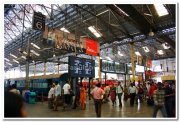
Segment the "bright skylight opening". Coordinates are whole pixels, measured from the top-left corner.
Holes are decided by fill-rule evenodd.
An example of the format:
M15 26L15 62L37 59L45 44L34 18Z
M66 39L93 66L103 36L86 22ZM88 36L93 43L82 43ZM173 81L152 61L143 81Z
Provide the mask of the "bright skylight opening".
M163 4L154 4L154 6L159 16L164 16L169 14L167 10L164 6Z

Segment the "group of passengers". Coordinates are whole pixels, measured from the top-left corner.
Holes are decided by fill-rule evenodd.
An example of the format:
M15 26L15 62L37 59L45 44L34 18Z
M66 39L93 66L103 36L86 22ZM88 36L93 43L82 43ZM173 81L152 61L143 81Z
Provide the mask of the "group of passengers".
M54 82L51 86L50 84L50 89L48 95L48 106L49 108L55 110L53 111L57 111L57 107L59 106L63 106L65 108L67 106L74 106L71 108L75 109L78 106L80 106L82 110L85 110L86 106L86 91L87 91L86 87L85 87L81 84L77 84L76 87L75 93L73 92L69 83L69 81L67 81L62 88L62 90L61 91L61 87L59 83L57 81L55 85Z

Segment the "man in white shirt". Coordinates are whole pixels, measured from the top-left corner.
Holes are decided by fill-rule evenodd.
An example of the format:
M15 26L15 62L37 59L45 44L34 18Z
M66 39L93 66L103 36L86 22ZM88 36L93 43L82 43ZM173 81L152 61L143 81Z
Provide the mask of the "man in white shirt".
M135 98L136 94L136 86L135 88L134 83L131 83L130 88L129 86L130 99L130 106L133 107L134 105Z
M116 89L116 92L118 96L119 102L119 107L122 107L121 96L122 98L123 91L123 87L121 86L121 82L118 82L118 85Z
M55 95L55 84L51 84L53 85L50 85L50 89L48 93L48 106L51 110L53 107L53 102Z
M66 83L63 87L64 95L64 99L66 104L70 104L70 90L71 88L67 80Z
M55 102L54 107L54 111L57 111L58 100L60 99L61 93L61 87L58 82L56 82L55 91L55 95L54 104Z

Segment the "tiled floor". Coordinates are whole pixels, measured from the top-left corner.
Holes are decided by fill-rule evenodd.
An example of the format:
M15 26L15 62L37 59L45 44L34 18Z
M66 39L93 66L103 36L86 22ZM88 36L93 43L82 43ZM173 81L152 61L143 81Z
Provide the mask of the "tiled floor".
M90 100L90 102L87 98L87 103L86 110L81 110L80 107L75 108L77 109L71 109L73 108L69 107L64 110L63 109L62 107L58 107L58 111L53 111L52 109L48 109L48 107L47 102L38 102L35 104L26 104L26 110L28 114L28 117L32 118L33 117L37 117L46 118L44 117L52 118L50 117L57 118L96 118L96 116L94 108L93 100ZM147 106L146 102L142 103L135 104L134 107L130 107L129 102L128 100L127 102L123 102L123 107L121 108L120 109L118 105L119 103L117 101L117 105L113 107L111 102L105 103L102 106L102 112L101 114L102 118L115 118L113 117L120 118L152 118L153 107ZM158 112L157 118L162 118L162 116L160 112Z

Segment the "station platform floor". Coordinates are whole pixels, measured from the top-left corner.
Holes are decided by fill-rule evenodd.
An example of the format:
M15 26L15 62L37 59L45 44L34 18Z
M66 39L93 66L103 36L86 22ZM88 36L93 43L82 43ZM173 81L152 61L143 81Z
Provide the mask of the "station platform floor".
M94 107L94 103L92 99L90 101L87 97L87 101L86 108L85 110L81 110L80 107L75 108L77 109L72 109L71 105L70 107L69 105L64 111L63 108L64 107L60 106L58 107L58 111L53 111L53 110L48 108L48 103L47 101L43 102L38 102L34 104L26 104L26 109L28 117L31 118L35 117L36 118L40 117L41 118L96 118L95 108ZM114 105L113 107L111 101L107 103L103 103L102 106L101 118L152 118L153 108L152 106L148 106L145 101L142 103L135 104L133 107L130 107L130 105L129 100L127 101L122 101L123 105L120 109L119 104L117 100L115 107ZM162 115L160 111L159 111L157 115L157 118L162 118Z

